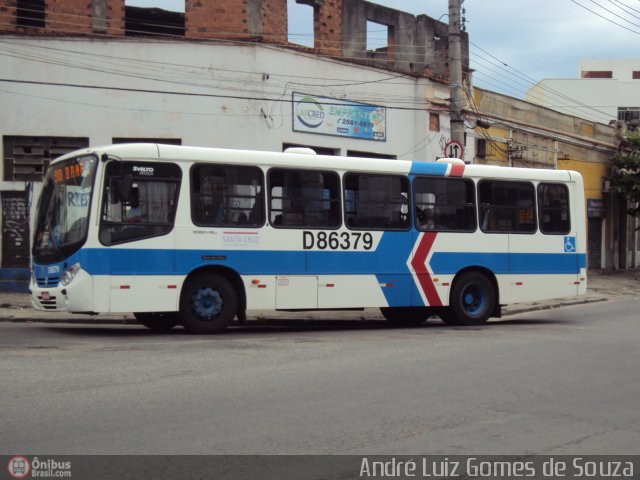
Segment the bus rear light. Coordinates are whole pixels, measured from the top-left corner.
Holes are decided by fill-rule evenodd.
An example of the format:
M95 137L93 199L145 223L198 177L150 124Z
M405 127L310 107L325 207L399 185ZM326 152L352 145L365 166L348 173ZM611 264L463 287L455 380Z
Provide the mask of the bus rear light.
M258 285L260 284L260 280L258 279L253 279L251 282L252 285Z
M260 284L256 286L259 288L265 288L268 286L265 284Z
M177 285L168 285L167 288L170 289L176 289L177 287Z
M120 287L119 288L124 290L129 289L130 289L130 285L120 285Z
M448 287L446 286L450 286L450 283L448 282L443 282L442 285L443 286Z
M516 282L515 285L518 286L523 286L523 282Z

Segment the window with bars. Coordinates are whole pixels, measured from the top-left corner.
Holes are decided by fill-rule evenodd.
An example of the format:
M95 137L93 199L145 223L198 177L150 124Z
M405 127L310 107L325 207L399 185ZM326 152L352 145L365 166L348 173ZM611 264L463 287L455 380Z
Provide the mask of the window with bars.
M4 136L3 140L4 156L4 164L3 181L41 181L50 162L54 159L69 152L89 146L89 139L81 137L41 137L19 136Z

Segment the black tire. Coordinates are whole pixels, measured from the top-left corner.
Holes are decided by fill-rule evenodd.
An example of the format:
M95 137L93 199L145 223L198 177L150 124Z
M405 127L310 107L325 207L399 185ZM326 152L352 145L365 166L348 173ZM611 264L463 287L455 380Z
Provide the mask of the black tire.
M157 313L141 312L137 312L133 314L139 323L152 330L158 332L166 332L170 330L174 327L179 324L177 312L161 312Z
M387 307L385 308L380 308L381 313L391 326L404 327L412 327L422 325L431 315L429 308L417 307Z
M225 330L236 314L238 302L236 291L230 282L223 276L216 274L198 274L188 280L184 285L181 296L179 318L188 333L197 334L208 334L219 333Z
M461 325L480 325L485 323L494 311L496 300L496 292L493 284L489 278L482 273L473 271L464 273L458 278L454 282L450 298L450 309L448 313L444 313L443 320L447 323L451 323Z
M438 315L443 322L448 325L461 325L461 324L455 313L451 308L447 307L443 307L443 311L440 311Z

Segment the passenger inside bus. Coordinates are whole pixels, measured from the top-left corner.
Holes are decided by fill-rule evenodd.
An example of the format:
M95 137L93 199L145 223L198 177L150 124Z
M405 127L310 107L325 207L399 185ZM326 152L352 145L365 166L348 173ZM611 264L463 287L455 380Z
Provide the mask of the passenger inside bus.
M128 204L125 208L125 214L124 221L130 223L136 222L140 222L140 214L141 216L140 207L139 192L138 188L132 188L129 195Z

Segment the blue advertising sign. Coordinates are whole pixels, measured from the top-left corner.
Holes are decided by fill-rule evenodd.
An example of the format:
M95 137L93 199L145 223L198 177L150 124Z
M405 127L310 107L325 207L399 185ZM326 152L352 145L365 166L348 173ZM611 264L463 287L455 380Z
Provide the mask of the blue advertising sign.
M605 211L604 200L600 199L587 199L587 214L588 218L603 218L605 215Z
M369 140L386 141L386 108L378 106L324 97L321 97L293 92L293 130L300 132L339 136Z

